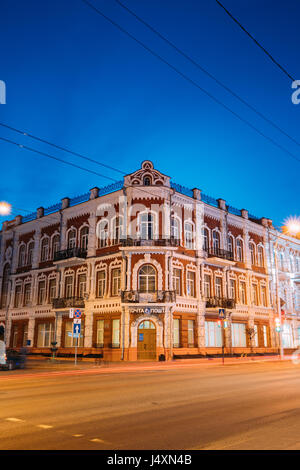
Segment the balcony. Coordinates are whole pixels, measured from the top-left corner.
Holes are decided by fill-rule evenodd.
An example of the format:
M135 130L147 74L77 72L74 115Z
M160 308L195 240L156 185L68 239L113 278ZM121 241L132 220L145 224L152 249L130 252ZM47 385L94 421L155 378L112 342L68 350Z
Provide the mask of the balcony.
M207 249L208 258L213 262L218 265L223 266L234 265L235 263L234 259L234 255L231 251L215 247Z
M72 247L74 248L69 248L64 250L58 251L54 253L53 262L54 264L65 267L69 267L77 264L87 257L87 250L79 247Z
M125 239L120 240L122 247L144 247L148 246L169 247L177 247L181 244L179 239L172 238L164 239L143 239L139 238L137 239L129 238L129 237Z
M52 305L53 309L60 309L79 308L83 308L85 307L85 303L83 298L79 297L71 297L67 298L54 298L52 301Z
M206 298L206 307L209 308L227 308L231 309L235 308L235 301L236 300L222 297L208 297L210 298Z
M121 291L121 301L124 303L165 303L176 302L176 295L175 291L162 291L146 292L142 292L132 290L128 291Z

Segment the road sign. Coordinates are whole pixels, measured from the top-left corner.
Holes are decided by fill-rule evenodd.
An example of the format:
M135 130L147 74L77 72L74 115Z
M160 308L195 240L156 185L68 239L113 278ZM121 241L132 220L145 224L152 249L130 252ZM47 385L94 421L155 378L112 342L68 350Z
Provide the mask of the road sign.
M78 324L76 325L81 325L81 319L74 318L73 321L73 325Z
M78 334L80 334L81 330L81 324L73 324L73 335Z
M70 308L69 313L69 318L73 318L74 316L74 311L75 309L74 308Z
M224 319L226 318L225 311L225 309L219 309L219 318Z
M81 318L82 314L82 313L80 309L76 309L74 312L74 318Z

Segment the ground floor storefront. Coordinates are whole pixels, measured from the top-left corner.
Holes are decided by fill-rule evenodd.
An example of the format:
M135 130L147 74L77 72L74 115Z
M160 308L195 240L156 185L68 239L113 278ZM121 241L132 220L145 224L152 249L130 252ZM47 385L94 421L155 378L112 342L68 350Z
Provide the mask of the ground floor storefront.
M230 319L221 322L216 312L192 313L176 311L144 308L135 310L123 309L103 312L90 312L86 310L82 313L80 337L74 338L73 323L68 311L50 312L46 315L30 316L26 318L12 319L8 324L7 346L16 349L26 347L31 354L53 354L53 347L57 348L55 354L59 356L73 356L76 348L78 355L98 357L108 361L169 360L174 357L193 357L227 355L278 354L280 347L280 337L271 318L243 318L233 314ZM297 349L300 337L300 321L285 319L282 332L283 347L287 349ZM4 320L1 328L5 328Z

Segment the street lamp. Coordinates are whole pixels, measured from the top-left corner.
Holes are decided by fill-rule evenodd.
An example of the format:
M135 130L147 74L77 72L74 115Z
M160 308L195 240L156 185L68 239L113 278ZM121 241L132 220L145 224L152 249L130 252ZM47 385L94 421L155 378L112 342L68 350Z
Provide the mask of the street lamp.
M280 234L277 237L273 250L274 252L275 276L276 288L276 308L279 321L277 326L276 331L279 325L280 331L279 330L280 341L280 358L283 359L284 354L282 336L282 321L281 308L279 294L279 288L278 267L277 250ZM287 235L294 236L298 235L300 232L300 217L289 217L285 222L283 233Z
M11 204L8 203L4 201L0 201L0 216L9 215L11 212Z

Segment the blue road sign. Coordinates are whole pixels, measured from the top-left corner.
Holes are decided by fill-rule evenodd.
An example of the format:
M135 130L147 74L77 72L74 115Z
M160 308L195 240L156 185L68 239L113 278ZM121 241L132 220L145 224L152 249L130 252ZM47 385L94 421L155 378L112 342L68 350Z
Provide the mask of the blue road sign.
M225 314L225 309L219 309L219 318L221 319L225 319L226 315Z
M81 310L80 309L76 309L74 313L74 318L81 318L82 314Z
M80 334L81 330L81 324L73 324L73 332L74 336L76 334Z

